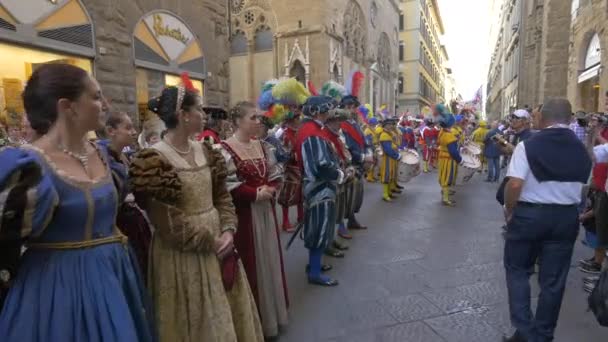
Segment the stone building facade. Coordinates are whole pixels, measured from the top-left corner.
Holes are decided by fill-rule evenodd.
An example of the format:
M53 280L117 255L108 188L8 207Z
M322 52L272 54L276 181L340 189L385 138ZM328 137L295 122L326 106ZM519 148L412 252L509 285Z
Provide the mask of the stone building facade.
M608 14L608 5L606 1L592 0L576 0L572 2L571 13L571 24L567 79L567 95L575 110L582 110L588 112L608 112L608 74L605 70L604 65L608 65L608 54L606 48L608 41L606 34Z
M495 27L492 28L493 39L489 73L488 73L487 96L486 108L487 118L491 120L497 119L506 115L516 107L518 103L521 52L520 42L522 33L521 26L524 0L504 0L503 2L495 1L493 6L499 6L497 11L498 17Z
M60 61L78 65L92 72L115 110L128 111L136 120L144 120L150 114L143 110L148 99L158 95L163 86L177 84L181 72L188 72L196 85L202 91L205 104L228 106L228 83L229 74L228 13L227 2L220 0L105 0L0 0L0 50L5 58L10 55L10 63L5 63L0 69L2 99L0 103L2 110L17 113L22 110L14 99L36 65Z
M336 0L332 1L316 0L307 1L289 0L235 0L230 2L230 73L230 100L233 104L243 99L256 100L260 93L261 87L266 80L283 77L295 77L303 83L311 82L318 90L328 79L343 83L351 71L360 70L365 76L365 85L360 96L362 101L369 103L376 107L385 104L390 108L394 106L397 75L398 31L398 8L395 0Z
M399 85L398 89L399 95L399 112L421 113L424 107L431 107L433 104L451 100L445 98L445 78L447 74L447 52L440 39L444 34L444 28L437 0L405 0L400 2L401 20L400 18Z
M517 70L517 97L515 101L504 102L508 99L495 82L496 70L504 69L505 64L499 60L493 61L488 74L488 99L485 109L497 117L505 116L515 108L521 108L527 105L531 107L537 106L549 97L568 97L575 109L603 107L604 98L598 95L606 91L606 83L602 82L601 66L594 62L585 68L585 61L590 42L602 42L602 22L607 18L606 1L596 0L493 0L504 8L515 2L520 3L520 18L518 27L520 50L520 61ZM591 94L599 99L587 100ZM597 32L597 38L593 38Z

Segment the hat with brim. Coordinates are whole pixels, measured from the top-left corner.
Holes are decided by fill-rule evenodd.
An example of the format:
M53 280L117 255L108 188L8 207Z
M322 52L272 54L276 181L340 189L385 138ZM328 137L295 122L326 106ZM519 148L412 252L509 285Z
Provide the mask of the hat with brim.
M530 115L528 111L524 109L519 109L514 111L513 116L514 116L520 119L530 119Z
M305 116L311 117L315 116L315 115L328 112L335 108L334 99L328 96L310 96L306 101L303 106L303 112Z
M343 107L350 105L360 106L360 103L357 97L352 95L348 95L346 96L345 96L341 99L340 106Z

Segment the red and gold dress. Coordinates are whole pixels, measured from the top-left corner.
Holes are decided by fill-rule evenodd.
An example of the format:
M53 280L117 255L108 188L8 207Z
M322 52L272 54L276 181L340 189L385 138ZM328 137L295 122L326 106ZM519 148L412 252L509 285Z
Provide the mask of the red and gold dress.
M258 191L264 185L277 188L280 184L278 170L269 165L263 146L259 140L253 140L245 145L233 137L222 142L223 154L227 162L229 172L228 181L228 187L232 195L238 219L238 228L235 237L235 245L240 255L249 280L250 285L258 306L264 334L268 337L277 336L279 332L279 326L285 326L288 322L287 309L288 303L287 286L285 278L277 220L274 209L275 200L258 199Z

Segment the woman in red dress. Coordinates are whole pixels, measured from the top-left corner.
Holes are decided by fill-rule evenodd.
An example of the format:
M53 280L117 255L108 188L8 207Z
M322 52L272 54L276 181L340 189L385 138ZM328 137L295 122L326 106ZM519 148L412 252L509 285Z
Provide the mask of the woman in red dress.
M269 165L266 151L260 141L252 138L259 131L261 123L255 106L248 102L240 102L229 112L236 130L233 136L222 142L223 154L228 164L228 187L232 195L238 218L238 227L235 237L235 245L242 259L259 311L265 338L278 336L280 327L288 324L287 310L288 300L278 228L274 207L281 176L280 170Z

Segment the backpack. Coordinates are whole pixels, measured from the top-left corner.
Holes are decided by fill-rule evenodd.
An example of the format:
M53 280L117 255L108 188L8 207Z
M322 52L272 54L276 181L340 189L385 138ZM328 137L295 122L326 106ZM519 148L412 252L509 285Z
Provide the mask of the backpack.
M588 299L588 304L590 309L594 314L598 322L601 326L608 327L608 268L601 273L600 278L596 286L590 295Z

